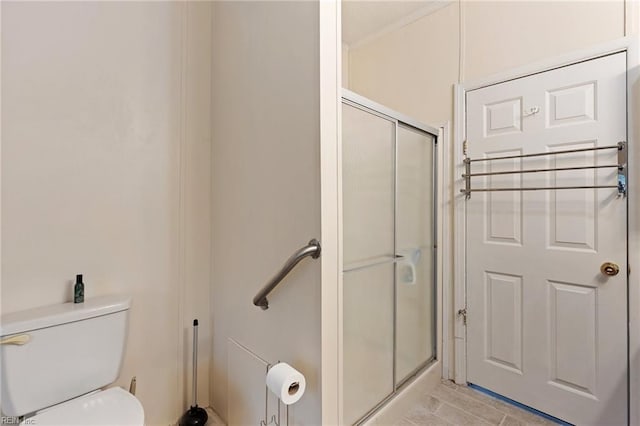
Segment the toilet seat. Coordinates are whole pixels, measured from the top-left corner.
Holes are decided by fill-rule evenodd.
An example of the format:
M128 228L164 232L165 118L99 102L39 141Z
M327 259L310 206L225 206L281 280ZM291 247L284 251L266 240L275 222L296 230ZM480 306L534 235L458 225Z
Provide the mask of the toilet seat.
M75 425L90 426L144 426L144 413L142 405L136 397L119 387L113 387L106 390L95 392L57 405L38 413L32 417L28 418L22 423L41 426L71 426Z

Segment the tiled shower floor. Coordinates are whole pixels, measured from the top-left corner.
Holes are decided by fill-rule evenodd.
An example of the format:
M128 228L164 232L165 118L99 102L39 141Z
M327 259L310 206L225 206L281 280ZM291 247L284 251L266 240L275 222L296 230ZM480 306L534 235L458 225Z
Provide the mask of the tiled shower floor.
M448 381L444 381L432 391L424 395L424 399L418 404L409 410L407 415L395 426L435 425L494 425L507 426L530 425L551 425L556 424L549 420L464 386L460 386Z

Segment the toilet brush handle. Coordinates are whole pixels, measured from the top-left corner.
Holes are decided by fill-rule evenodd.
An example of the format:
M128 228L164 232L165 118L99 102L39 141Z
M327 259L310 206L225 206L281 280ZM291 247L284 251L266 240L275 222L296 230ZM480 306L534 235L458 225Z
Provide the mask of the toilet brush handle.
M192 395L193 395L194 406L197 406L197 352L198 330L198 320L194 318L193 325L193 381L192 386L193 384L193 391Z

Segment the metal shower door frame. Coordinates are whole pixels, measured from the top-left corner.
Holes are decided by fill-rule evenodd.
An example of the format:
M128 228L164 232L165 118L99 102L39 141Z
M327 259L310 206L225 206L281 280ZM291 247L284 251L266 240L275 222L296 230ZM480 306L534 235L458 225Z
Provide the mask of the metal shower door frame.
M438 147L440 140L440 129L430 126L375 102L349 90L342 89L342 103L361 110L391 122L394 124L393 154L394 204L393 216L394 220L394 241L393 246L394 256L397 252L397 238L398 184L397 180L398 170L398 129L401 127L420 132L433 138L432 157L432 215L433 219L432 228L433 237L432 254L433 269L432 273L433 295L433 323L431 332L433 337L432 346L433 356L418 366L405 377L398 381L396 370L397 364L396 356L397 348L396 330L397 308L397 266L398 258L391 260L394 265L393 298L393 370L392 374L393 388L391 392L360 419L356 424L361 424L372 416L392 399L418 375L438 360L437 353L438 342L437 337L438 312L437 305L438 252L436 243L438 232ZM364 267L376 265L379 263L375 263ZM339 235L341 241L344 235Z

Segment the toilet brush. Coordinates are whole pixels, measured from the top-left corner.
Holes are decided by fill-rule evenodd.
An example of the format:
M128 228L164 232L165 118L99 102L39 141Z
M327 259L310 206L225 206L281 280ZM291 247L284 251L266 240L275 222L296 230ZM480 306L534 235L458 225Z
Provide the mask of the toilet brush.
M194 404L188 409L180 419L179 426L201 426L205 425L208 419L207 411L197 405L197 362L198 328L198 320L194 318L193 325L193 400Z

